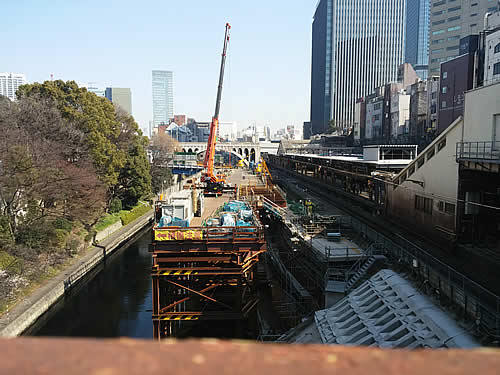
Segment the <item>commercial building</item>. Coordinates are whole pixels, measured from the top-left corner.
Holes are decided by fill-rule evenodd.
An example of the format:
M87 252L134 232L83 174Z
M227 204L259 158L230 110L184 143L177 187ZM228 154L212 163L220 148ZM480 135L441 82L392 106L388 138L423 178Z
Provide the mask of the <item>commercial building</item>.
M393 92L391 99L390 107L391 129L391 138L396 139L401 136L407 134L406 124L409 122L410 99L410 95L404 90Z
M484 81L484 85L489 84L500 80L500 12L497 12L488 16L485 22L485 52Z
M480 255L480 249L487 248L496 252L500 249L500 237L497 232L500 227L500 197L498 189L500 185L500 81L496 83L467 91L464 95L465 110L463 116L460 116L437 136L411 163L393 178L388 189L388 214L410 228L426 233L431 239L448 245L456 241L462 244L469 244L475 248L474 255Z
M429 16L430 0L408 0L406 6L406 34L405 57L405 62L410 63L413 67L420 78L420 79L425 80L428 75L428 61L429 57L428 52Z
M483 30L485 14L497 11L499 6L492 0L431 0L430 30L429 35L429 76L435 75L439 74L440 63L445 62L455 57L459 56L459 43L460 39L468 35L477 34Z
M173 85L173 71L153 70L152 73L152 88L153 110L153 122L155 127L161 124L168 124L170 120L174 116Z
M484 49L482 39L477 35L470 35L460 39L459 50L459 56L441 64L440 69L440 83L437 133L441 133L445 129L457 118L463 114L464 110L464 93L468 90L483 84L483 78L484 64L479 57Z
M497 253L500 249L500 238L499 233L500 223L500 99L500 81L465 92L464 127L461 140L456 149L456 159L459 163L458 174L459 179L458 188L458 196L459 202L466 202L458 204L457 220L461 242L468 243L476 250L489 249L488 256L492 253Z
M105 91L105 97L116 105L117 105L127 112L128 114L132 114L132 105L131 92L130 88L111 88L107 87Z
M0 95L4 96L12 100L16 100L16 92L19 86L26 84L26 78L24 74L14 73L0 73Z
M339 0L320 0L315 11L312 29L311 117L312 134L326 133L329 121L333 120L336 127L347 128L354 127L355 104L357 99L371 93L376 88L388 82L394 82L397 78L398 66L404 62L406 25L406 0L371 1L357 0L350 1L349 4Z

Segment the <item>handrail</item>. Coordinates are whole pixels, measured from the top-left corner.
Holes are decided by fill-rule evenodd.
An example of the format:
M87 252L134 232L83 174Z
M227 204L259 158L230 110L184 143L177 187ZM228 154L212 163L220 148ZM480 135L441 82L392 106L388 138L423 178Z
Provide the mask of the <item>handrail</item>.
M457 162L461 159L484 160L491 160L500 161L500 141L477 141L473 142L457 142L456 147L456 156Z

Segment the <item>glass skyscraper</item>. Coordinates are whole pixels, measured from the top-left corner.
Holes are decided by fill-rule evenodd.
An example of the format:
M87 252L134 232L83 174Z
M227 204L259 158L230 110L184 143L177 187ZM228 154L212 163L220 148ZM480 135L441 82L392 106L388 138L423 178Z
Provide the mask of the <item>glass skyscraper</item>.
M345 128L354 126L354 112L356 100L369 94L377 87L397 79L398 66L404 62L406 29L406 0L320 0L315 11L312 34L311 118L312 135L327 132L329 119L334 119L335 126Z
M173 104L173 71L152 70L152 87L153 109L153 123L156 128L161 123L167 124L174 115Z
M406 23L406 36L405 57L405 61L411 64L420 78L424 80L427 78L428 68L429 23L430 13L429 15L430 0L407 0Z

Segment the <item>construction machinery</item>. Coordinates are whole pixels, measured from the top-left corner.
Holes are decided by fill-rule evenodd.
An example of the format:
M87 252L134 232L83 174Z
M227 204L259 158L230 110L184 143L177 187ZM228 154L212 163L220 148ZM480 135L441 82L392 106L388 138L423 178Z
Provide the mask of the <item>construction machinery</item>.
M225 35L224 40L219 79L215 111L210 127L210 130L207 147L203 164L205 169L204 181L205 185L204 190L204 195L214 195L218 196L222 194L225 188L227 188L225 178L222 174L216 175L214 171L214 166L215 150L217 139L219 120L219 115L221 98L227 48L229 43L230 33L231 26L227 22L226 24Z

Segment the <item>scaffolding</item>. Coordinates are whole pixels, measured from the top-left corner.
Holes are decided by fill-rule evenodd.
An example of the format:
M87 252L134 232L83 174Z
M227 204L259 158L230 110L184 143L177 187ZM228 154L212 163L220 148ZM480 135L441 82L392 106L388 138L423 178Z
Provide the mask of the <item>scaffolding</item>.
M161 228L157 226L153 227L151 249L153 260L152 272L153 308L152 317L155 340L173 336L190 322L205 320L244 320L259 302L255 295L253 286L254 278L254 268L260 257L267 249L263 228L257 220L256 225L245 227L193 227L183 228L175 227Z

